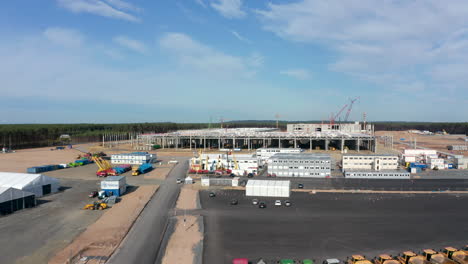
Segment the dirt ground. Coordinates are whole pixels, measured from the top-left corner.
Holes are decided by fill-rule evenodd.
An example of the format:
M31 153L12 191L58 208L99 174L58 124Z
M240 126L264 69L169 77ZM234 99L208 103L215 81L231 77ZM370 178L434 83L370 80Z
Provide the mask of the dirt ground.
M468 151L458 151L448 150L447 147L449 145L463 145L465 144L463 135L423 135L410 133L407 131L376 131L376 136L383 136L388 135L393 136L395 142L412 143L416 138L416 145L422 147L433 149L440 151L451 153L458 155L468 155ZM394 148L401 150L410 148L410 146L402 144L394 144ZM403 138L406 140L399 140Z
M167 162L165 162L160 165L159 163L154 164L155 169L147 173L142 175L145 179L165 179L169 173L175 165L176 164L167 164Z
M181 190L177 203L176 208L179 209L183 209L188 210L197 209L198 189L192 185L185 185Z
M188 216L177 216L177 224L174 232L172 235L166 248L166 251L162 263L164 264L185 263L189 264L191 263L195 263L195 258L194 249L198 243L202 242L203 235L200 231L199 223L196 216L186 215Z
M76 149L52 150L54 151L49 150L52 148L36 148L34 149L30 149L18 150L13 153L4 153L0 154L0 171L9 172L15 172L26 173L27 168L29 167L53 164L69 163L76 160L77 156L83 153Z
M51 264L61 264L66 263L70 256L78 256L85 257L92 256L92 259L86 263L97 263L101 259L106 260L118 246L127 233L135 220L159 186L141 186L134 191L122 197L122 200L111 208L106 210L102 216L93 224L91 225L79 236L70 244L53 257L49 262Z

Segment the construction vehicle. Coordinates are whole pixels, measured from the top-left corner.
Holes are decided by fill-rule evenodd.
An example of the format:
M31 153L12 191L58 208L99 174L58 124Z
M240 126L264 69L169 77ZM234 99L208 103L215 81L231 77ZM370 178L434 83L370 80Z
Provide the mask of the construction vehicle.
M465 245L465 250L459 250L455 248L451 247L446 247L440 252L450 259L460 264L468 264L468 251L467 253L468 247L466 246Z
M347 264L372 264L372 262L366 259L364 256L360 255L352 255L350 259L349 256L346 261Z
M375 264L399 264L399 261L394 258L391 256L387 254L382 254L375 258L374 258L372 262Z
M432 249L426 249L424 250L423 251L423 256L425 257L427 261L429 261L434 264L456 264L458 263L450 259L442 253L439 253L435 251Z
M107 177L107 176L112 174L114 171L111 165L108 161L101 158L102 157L93 156L92 159L95 162L99 168L97 172L96 171L96 176L101 177Z
M83 208L83 210L102 210L107 208L107 204L106 203L98 202L93 202L95 203L86 204Z
M132 176L137 176L140 174L139 167L141 166L137 165L133 165L132 168Z
M412 251L406 251L401 254L402 255L397 256L397 260L402 264L430 264L430 262L426 260L424 256L420 255L418 255Z
M138 176L139 174L143 174L148 172L152 170L153 168L151 164L149 163L145 163L139 166L137 165L132 166L132 176Z

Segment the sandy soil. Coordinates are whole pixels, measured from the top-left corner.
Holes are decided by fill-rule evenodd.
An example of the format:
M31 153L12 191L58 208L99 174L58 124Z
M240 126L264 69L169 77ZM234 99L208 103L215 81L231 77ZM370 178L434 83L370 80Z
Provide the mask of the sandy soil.
M145 174L139 176L143 176L146 179L165 179L169 173L173 168L176 165L174 164L167 164L162 163L162 165L159 165L159 163L155 163L153 166L154 168L153 170Z
M108 258L118 246L127 233L135 220L159 186L153 185L148 185L146 186L141 186L136 190L122 197L122 200L111 208L106 210L104 214L93 224L89 226L85 231L70 244L52 258L49 262L51 264L61 264L66 263L70 256L80 257L88 256L92 256L104 259ZM89 264L99 262L96 260L86 262Z
M164 257L162 261L163 264L186 263L186 264L195 263L195 259L194 248L203 238L203 234L201 234L196 216L185 216L185 222L184 220L184 216L178 216L176 228L169 241Z
M49 146L48 148L41 148L18 150L14 153L0 154L0 171L9 172L17 172L26 173L27 168L29 167L53 164L69 163L76 160L77 156L83 152L75 149L55 150L51 151Z
M173 149L160 149L156 151L155 152L153 152L162 157L175 157L173 156L180 157L191 157L193 156L195 151L194 150L184 149L177 150L177 151ZM153 153L152 151L151 153Z
M198 190L191 185L185 185L181 190L177 203L176 208L179 209L187 209L185 210L197 209Z
M394 139L394 142L401 142L410 143L416 139L417 146L419 146L434 149L441 151L455 154L460 155L468 155L468 151L452 151L447 149L447 145L463 145L465 144L464 140L459 139L463 137L459 135L422 135L410 133L406 131L376 131L376 135L380 136L389 135L393 135ZM411 147L403 144L394 144L395 149L401 150L410 148ZM405 138L404 142L400 140L401 138Z

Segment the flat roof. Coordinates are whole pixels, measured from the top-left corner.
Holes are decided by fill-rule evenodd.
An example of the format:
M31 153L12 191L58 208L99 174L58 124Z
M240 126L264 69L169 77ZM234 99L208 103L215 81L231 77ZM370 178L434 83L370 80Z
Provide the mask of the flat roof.
M299 159L303 160L316 159L331 159L331 158L330 154L318 153L277 153L270 158L273 159Z
M118 181L127 177L123 176L108 176L107 178L102 181Z
M398 154L343 154L343 158L345 156L398 156Z

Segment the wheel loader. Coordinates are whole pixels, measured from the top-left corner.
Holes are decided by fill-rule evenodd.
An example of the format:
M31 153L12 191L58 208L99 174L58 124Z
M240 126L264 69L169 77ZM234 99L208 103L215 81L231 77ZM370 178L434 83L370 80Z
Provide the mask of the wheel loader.
M459 264L453 260L450 259L442 253L436 251L432 249L426 249L424 250L423 251L423 255L426 259L427 260L434 264Z
M431 264L430 262L426 260L424 256L420 255L417 254L412 251L406 251L401 254L402 255L397 256L397 260L402 264Z
M351 258L348 257L345 263L348 264L372 264L372 262L366 259L365 256L359 255L352 255Z
M400 264L398 260L397 260L391 256L387 254L382 254L372 260L373 263L376 264Z
M93 202L95 203L85 205L83 208L85 210L102 210L107 208L108 207L106 203L98 202Z
M465 246L465 250L459 250L455 248L451 247L445 247L445 248L441 250L441 253L450 259L460 264L468 264L468 246Z

